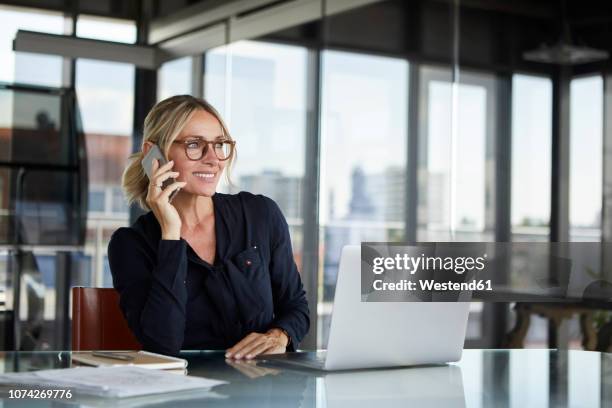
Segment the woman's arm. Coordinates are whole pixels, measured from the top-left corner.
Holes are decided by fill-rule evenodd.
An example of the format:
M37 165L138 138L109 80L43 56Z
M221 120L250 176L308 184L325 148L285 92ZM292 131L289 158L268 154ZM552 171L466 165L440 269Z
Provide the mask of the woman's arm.
M265 197L270 213L270 221L271 225L270 236L270 270L274 304L274 319L271 327L279 327L288 333L290 340L287 351L295 351L299 343L307 333L310 325L309 310L305 292L293 255L288 225L279 207L272 199Z
M305 294L298 270L293 257L288 225L277 204L272 200L263 196L269 216L270 234L270 262L269 266L274 306L274 318L267 333L260 333L252 332L236 344L227 350L226 358L252 358L261 353L277 353L285 351L295 351L299 343L308 331L310 323L308 306ZM288 340L286 336L283 331L287 333Z
M187 270L186 244L184 240L159 240L157 259L151 259L144 249L144 243L137 233L127 228L120 228L112 235L108 248L108 257L114 286L120 295L120 306L129 326L145 350L166 354L176 355L180 350L184 339L187 293L185 282Z

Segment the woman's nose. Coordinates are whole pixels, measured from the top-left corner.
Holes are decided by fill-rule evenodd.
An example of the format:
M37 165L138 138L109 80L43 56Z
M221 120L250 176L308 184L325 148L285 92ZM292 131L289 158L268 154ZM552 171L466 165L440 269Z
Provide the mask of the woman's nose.
M205 163L217 163L218 159L214 151L214 146L209 144L208 144L205 149L203 156L202 155L201 161Z

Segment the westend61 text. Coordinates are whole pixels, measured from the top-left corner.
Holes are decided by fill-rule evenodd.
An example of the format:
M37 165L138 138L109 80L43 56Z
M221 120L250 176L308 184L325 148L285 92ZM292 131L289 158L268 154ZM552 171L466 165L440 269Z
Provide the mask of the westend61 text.
M381 280L375 280L373 283L374 290L379 291L412 291L416 290L429 291L485 291L492 291L491 280L475 280L468 282L454 282L450 281L446 282L437 282L433 280L419 280L418 288L415 281L401 280L397 282L384 282Z

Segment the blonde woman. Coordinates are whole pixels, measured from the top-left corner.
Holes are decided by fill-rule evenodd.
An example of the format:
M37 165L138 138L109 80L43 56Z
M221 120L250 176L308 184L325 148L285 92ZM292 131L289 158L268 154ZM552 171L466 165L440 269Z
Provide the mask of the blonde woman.
M182 349L223 349L227 358L250 359L259 354L293 351L309 329L309 312L304 290L293 256L287 222L276 203L268 197L245 192L232 195L215 192L224 169L227 176L235 157L235 144L218 112L206 101L187 95L177 95L164 100L155 105L145 119L142 151L132 155L123 175L122 183L128 201L137 203L149 212L139 217L133 225L116 230L109 243L108 255L114 286L120 294L120 305L129 326L145 350L175 355ZM161 166L154 160L151 181L145 174L140 161L155 144L170 162ZM162 183L172 177L176 181L162 190ZM176 196L169 201L170 194L177 190Z

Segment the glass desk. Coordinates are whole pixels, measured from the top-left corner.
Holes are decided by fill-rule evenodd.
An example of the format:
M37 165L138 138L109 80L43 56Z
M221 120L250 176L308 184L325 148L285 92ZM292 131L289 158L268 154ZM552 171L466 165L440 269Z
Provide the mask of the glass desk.
M74 395L71 400L24 400L8 399L7 388L2 386L0 407L47 407L106 406L131 407L151 406L160 407L262 407L425 407L559 407L612 407L612 354L584 351L517 349L513 350L465 350L460 362L447 365L405 368L367 370L327 373L311 370L288 369L258 361L242 362L227 362L222 351L184 351L181 356L189 361L188 375L226 380L228 384L217 386L210 392L194 391L115 400ZM0 372L9 372L70 367L70 352L0 352Z

